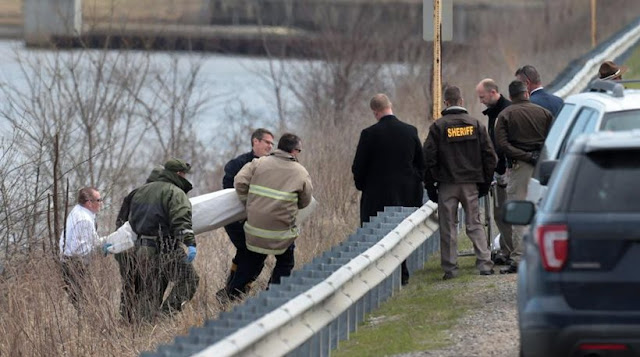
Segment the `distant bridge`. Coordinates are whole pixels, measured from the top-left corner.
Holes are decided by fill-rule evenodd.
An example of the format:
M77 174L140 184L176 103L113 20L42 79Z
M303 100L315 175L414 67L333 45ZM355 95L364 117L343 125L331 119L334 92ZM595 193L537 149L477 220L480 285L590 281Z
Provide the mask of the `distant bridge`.
M201 0L200 12L197 19L190 23L154 24L142 24L122 19L123 23L104 23L87 25L83 24L82 0L23 0L24 36L26 44L32 46L45 46L62 41L68 43L81 38L83 43L103 47L101 42L107 37L118 42L129 44L152 39L164 44L160 46L145 46L149 48L158 47L168 48L173 43L194 42L183 46L188 49L195 43L201 42L199 50L216 50L215 46L221 41L232 41L237 46L238 42L261 39L265 32L277 32L281 38L285 35L300 41L301 33L312 34L329 28L336 33L344 33L353 26L378 25L382 29L401 29L407 33L417 35L410 40L421 41L422 25L422 0ZM545 6L543 0L453 0L454 4L454 42L462 43L472 40L486 29L483 17L499 8L503 11L520 9L524 6L531 7ZM110 46L119 47L118 43L111 42ZM233 48L221 50L237 52ZM208 45L207 41L212 41L214 45Z

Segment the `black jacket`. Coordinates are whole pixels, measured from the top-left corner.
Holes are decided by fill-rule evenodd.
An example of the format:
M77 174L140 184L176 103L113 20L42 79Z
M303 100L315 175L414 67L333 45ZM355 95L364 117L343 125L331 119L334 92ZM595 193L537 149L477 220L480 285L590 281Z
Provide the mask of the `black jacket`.
M414 126L402 122L392 114L383 117L375 124L365 129L361 133L352 167L356 189L363 191L360 203L360 213L361 223L367 222L371 216L374 216L386 206L395 206L418 207L422 205L423 189L421 183L424 171L424 163L420 141L417 130Z
M499 99L494 106L489 107L481 113L488 117L488 124L487 129L498 158L497 165L495 171L500 174L504 174L506 170L506 158L504 154L497 149L497 145L495 139L495 126L496 120L500 112L512 103L501 94Z
M225 165L224 169L225 175L224 175L222 184L224 189L230 188L234 188L234 179L237 174L246 164L250 162L255 158L257 158L252 151L239 156L231 160Z
M234 188L234 180L239 171L248 163L254 159L259 158L251 151L243 154L231 160L225 165L224 170L225 174L224 175L222 184L224 189L230 188ZM240 220L242 221L233 222L225 226L225 230L231 238L234 245L239 244L241 248L246 249L243 224L247 220Z
M464 107L453 106L442 111L443 117L437 120L431 125L428 136L424 144L424 153L426 164L425 186L431 186L436 182L459 183L490 183L493 178L493 174L496 164L496 156L486 128L476 119L470 116Z

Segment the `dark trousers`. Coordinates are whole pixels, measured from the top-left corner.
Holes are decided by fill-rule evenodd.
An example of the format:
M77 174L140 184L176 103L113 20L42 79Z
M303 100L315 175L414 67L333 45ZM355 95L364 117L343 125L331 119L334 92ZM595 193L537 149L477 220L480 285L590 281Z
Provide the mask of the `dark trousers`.
M134 280L135 300L134 305L135 314L133 314L136 319L143 319L151 322L159 312L169 313L182 310L182 305L192 299L198 287L199 279L192 263L186 262L186 254L181 247L162 254L156 247L139 245L135 249L135 267ZM164 304L161 303L165 291L170 281L174 282L174 286Z
M64 283L63 287L69 296L71 302L78 311L80 311L82 307L83 286L87 277L87 265L81 257L74 257L64 256L61 261L62 275Z
M295 244L291 244L284 253L275 256L276 262L269 281L269 284L280 284L282 277L290 276L295 263ZM249 251L252 261L239 265L236 275L240 274L242 276L258 276L263 268L267 255ZM229 295L232 299L237 298L243 293L247 293L249 291L233 290L228 290Z
M235 222L224 227L232 243L236 249L236 253L232 261L232 264L225 288L231 297L237 297L240 293L245 294L250 290L252 284L256 280L263 268L265 258L261 254L250 251L246 245L246 240L243 226L244 222Z

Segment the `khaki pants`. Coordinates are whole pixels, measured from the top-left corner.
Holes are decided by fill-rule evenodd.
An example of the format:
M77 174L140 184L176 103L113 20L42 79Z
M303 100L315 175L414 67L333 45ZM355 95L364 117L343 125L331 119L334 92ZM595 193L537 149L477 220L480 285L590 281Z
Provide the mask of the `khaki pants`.
M506 185L508 182L508 174L497 175L497 182L493 204L494 214L494 220L500 234L500 254L503 256L508 258L514 249L512 238L512 226L503 221L504 205L507 200L507 192Z
M457 261L458 254L456 224L458 204L461 204L464 210L466 231L467 235L472 242L476 258L476 268L480 271L487 271L493 269L493 263L490 258L491 254L487 244L487 238L482 224L480 218L478 202L478 191L476 183L465 183L461 184L449 183L439 183L438 190L438 210L440 229L441 259L441 267L446 272L450 272L455 274L458 268Z
M532 176L534 170L534 166L523 161L516 161L511 169L508 169L509 173L509 177L507 187L507 200L525 200L527 195L529 181ZM515 264L519 263L523 252L522 240L526 227L527 226L512 226L512 240L514 245L514 249L511 253L510 257Z

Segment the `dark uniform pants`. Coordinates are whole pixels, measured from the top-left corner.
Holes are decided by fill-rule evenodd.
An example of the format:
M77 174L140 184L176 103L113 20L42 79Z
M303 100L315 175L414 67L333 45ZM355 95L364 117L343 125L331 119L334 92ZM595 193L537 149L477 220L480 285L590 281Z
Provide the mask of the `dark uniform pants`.
M137 245L135 253L136 274L134 278L136 297L135 310L137 319L152 321L159 311L167 313L181 310L184 303L192 299L197 289L199 278L192 263L186 262L186 252L180 247L165 253L160 253L158 248L153 246ZM174 286L163 306L161 306L165 291L170 281L174 281Z
M283 253L275 256L276 262L269 281L269 284L280 284L282 277L290 276L295 264L295 243L292 243ZM236 273L236 277L239 273L242 276L258 276L263 268L267 255L250 251L249 252L253 260L245 264L238 265L238 270ZM229 290L228 293L232 299L238 298L243 293L247 293L248 289L245 291L238 289L234 290Z
M252 284L257 278L262 270L265 257L258 253L253 252L247 249L245 235L243 225L244 222L235 222L224 227L232 243L236 249L236 253L232 261L232 265L225 289L231 296L236 297L240 291L244 294L248 293Z
M461 204L464 210L466 231L467 235L472 242L476 257L476 268L480 271L487 271L493 269L493 263L491 260L491 254L487 244L487 238L482 224L480 218L478 202L478 189L476 183L439 183L438 190L438 211L440 230L441 258L441 267L446 272L457 273L458 266L457 263L458 252L456 222L457 218L458 205Z

